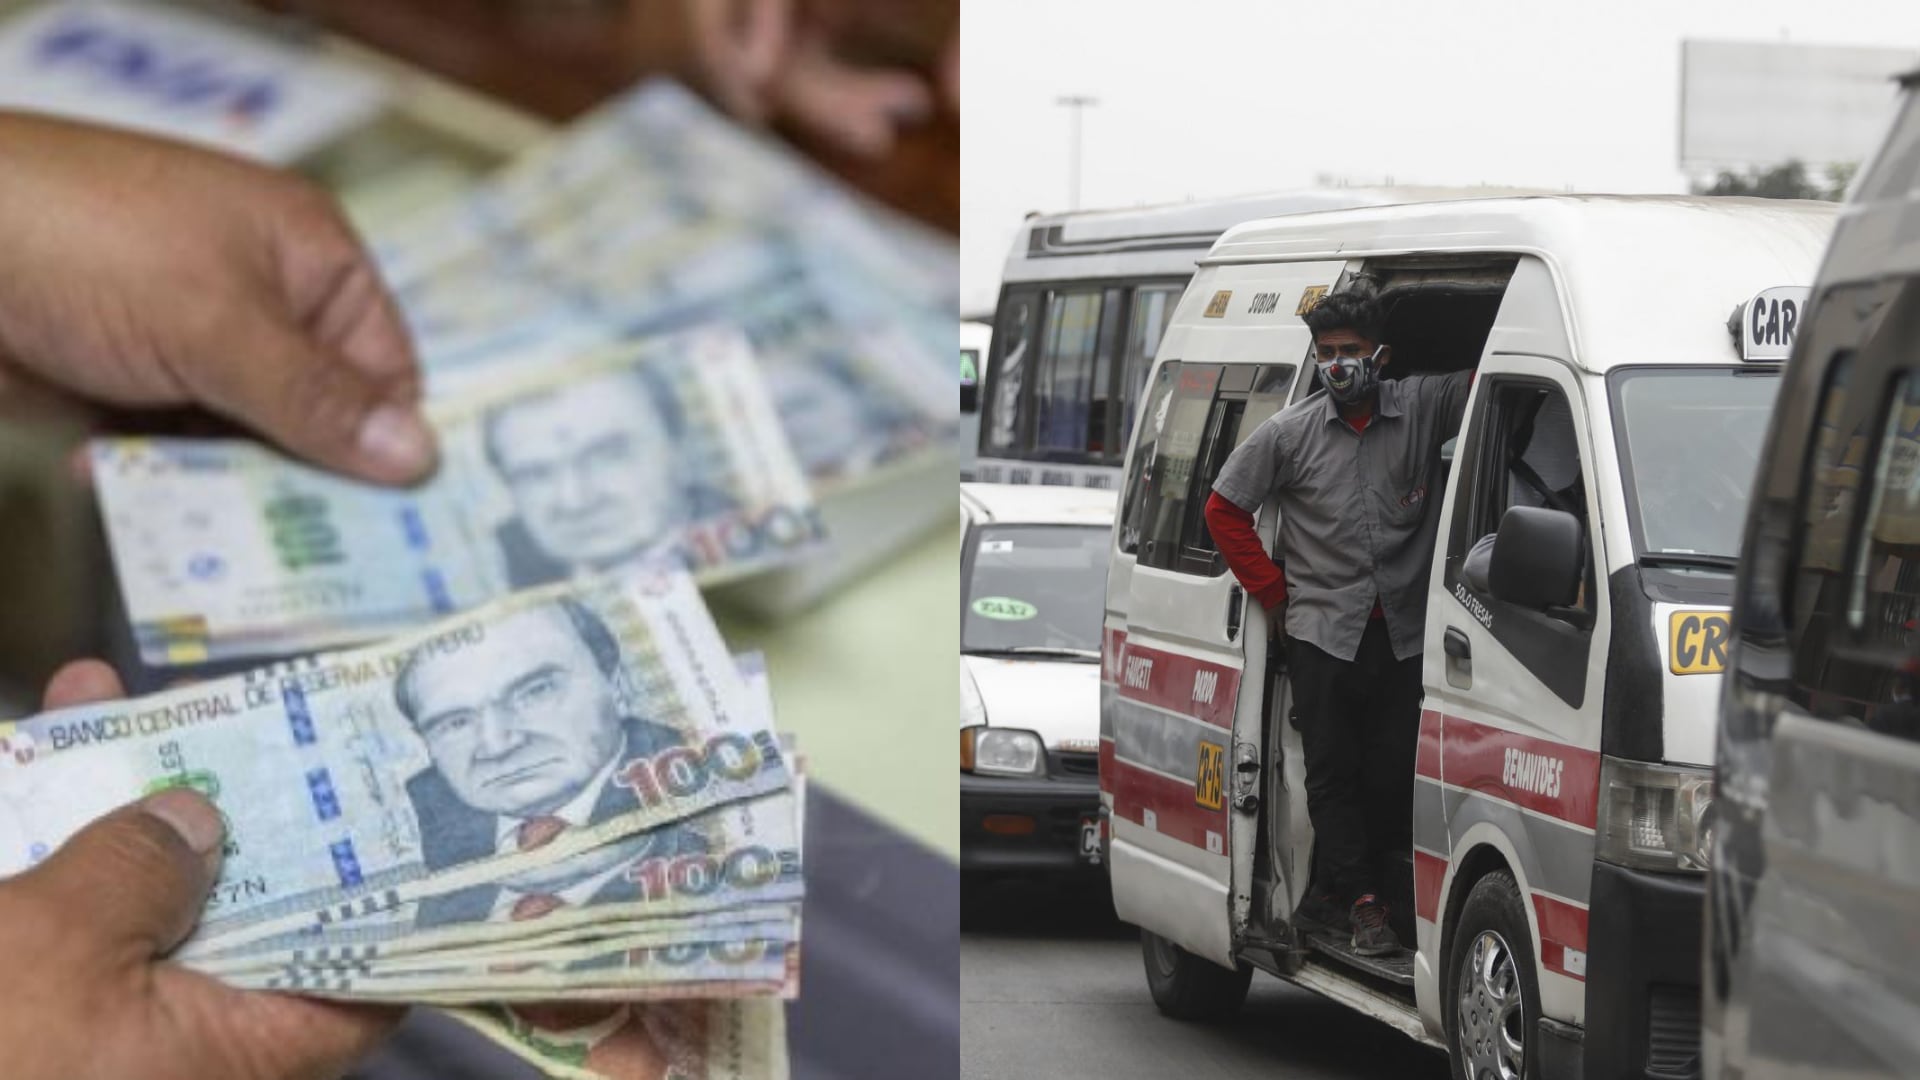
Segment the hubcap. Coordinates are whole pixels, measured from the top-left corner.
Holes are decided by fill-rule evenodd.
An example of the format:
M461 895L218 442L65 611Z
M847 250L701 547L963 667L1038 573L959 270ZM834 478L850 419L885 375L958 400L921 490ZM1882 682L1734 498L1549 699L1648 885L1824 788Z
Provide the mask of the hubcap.
M1511 949L1497 931L1482 931L1474 941L1457 976L1457 1010L1455 1038L1470 1080L1520 1080L1525 1058L1526 1019L1519 975Z

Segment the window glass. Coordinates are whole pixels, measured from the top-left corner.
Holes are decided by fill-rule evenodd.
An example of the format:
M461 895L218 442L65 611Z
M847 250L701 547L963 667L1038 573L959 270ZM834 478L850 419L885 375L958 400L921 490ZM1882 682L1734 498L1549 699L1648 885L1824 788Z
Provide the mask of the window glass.
M1639 549L1643 555L1669 554L1736 558L1759 455L1781 382L1777 370L1725 367L1627 369L1613 374L1616 426L1622 466L1627 476Z
M1240 431L1249 402L1244 398L1216 401L1207 426L1207 436L1195 479L1194 490L1186 506L1182 534L1183 553L1190 561L1185 568L1196 572L1204 567L1209 574L1224 569L1224 564L1210 557L1217 554L1217 549L1204 518L1204 509L1214 479L1237 443L1236 435Z
M1144 287L1134 290L1122 368L1123 400L1121 445L1126 446L1136 419L1136 407L1168 322L1183 290L1180 286Z
M996 354L989 370L990 393L983 425L983 449L1011 452L1019 445L1021 408L1023 389L1031 363L1030 353L1038 315L1038 296L1029 293L1008 295L995 329L993 343Z
M1147 565L1169 569L1176 565L1189 500L1193 490L1196 462L1205 438L1215 389L1219 380L1219 369L1186 366L1180 371L1164 430L1159 437L1153 475L1149 481L1141 561Z
M980 350L973 348L961 348L960 353L960 374L961 412L970 414L977 412Z
M1092 407L1101 297L1097 291L1055 294L1049 301L1044 344L1035 378L1035 449L1081 452L1098 449ZM1105 418L1102 412L1097 419L1103 427Z
M1105 583L1109 559L1108 530L1101 526L984 526L975 530L975 545L962 613L962 652L989 652L1028 649L1075 649L1097 657L1104 614Z
M1901 114L1881 154L1859 186L1859 198L1864 201L1873 201L1904 198L1920 189L1920 94L1909 92L1903 105Z
M1879 439L1871 454L1873 469L1865 478L1867 507L1846 568L1844 596L1835 597L1837 575L1827 574L1811 583L1803 576L1797 597L1810 594L1819 606L1808 613L1796 643L1795 679L1807 695L1806 706L1817 716L1852 718L1881 733L1920 739L1920 666L1913 660L1920 645L1916 620L1920 620L1920 378L1908 374L1896 382L1877 424ZM1809 516L1820 512L1812 499L1823 494L1817 486L1810 494ZM1810 529L1806 560L1812 558Z
M1581 523L1583 535L1588 536L1587 583L1591 582L1592 561L1585 481L1571 403L1563 390L1534 381L1512 382L1495 379L1488 388L1489 410L1480 442L1482 457L1474 466L1477 484L1469 530L1452 541L1451 556L1462 556L1494 536L1508 509L1517 506L1554 509L1573 514ZM1584 584L1575 607L1588 607L1587 589ZM1478 552L1478 559L1490 559L1489 547Z
M1213 482L1233 450L1246 441L1260 425L1284 408L1293 370L1292 366L1270 365L1262 369L1253 393L1244 401L1220 402L1215 409L1222 413L1220 430L1227 435L1211 446L1202 478L1204 492L1210 494ZM1185 542L1189 554L1210 554L1218 552L1213 538L1204 521L1205 494L1189 509L1190 520ZM1215 571L1225 568L1222 562Z
M1148 503L1146 493L1154 476L1160 437L1167 423L1172 390L1180 369L1179 361L1170 361L1159 369L1151 393L1147 394L1138 446L1134 448L1123 493L1119 547L1125 553L1135 553L1139 546L1144 510Z

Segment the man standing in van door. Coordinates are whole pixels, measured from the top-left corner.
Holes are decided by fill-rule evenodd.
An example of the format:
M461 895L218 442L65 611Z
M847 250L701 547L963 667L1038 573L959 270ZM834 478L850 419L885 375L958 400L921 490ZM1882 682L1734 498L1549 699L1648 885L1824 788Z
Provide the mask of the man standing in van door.
M1401 947L1387 921L1382 862L1410 847L1412 788L1422 684L1421 658L1426 593L1438 522L1426 504L1439 496L1441 446L1461 425L1473 372L1381 380L1392 350L1382 342L1383 310L1372 292L1352 288L1328 296L1306 315L1323 389L1267 419L1227 458L1204 512L1217 546L1241 585L1273 615L1286 636L1296 718L1304 748L1309 815L1317 838L1319 905L1331 921L1350 918L1353 950L1364 955L1391 954ZM1252 516L1272 496L1277 499L1285 573L1261 547Z

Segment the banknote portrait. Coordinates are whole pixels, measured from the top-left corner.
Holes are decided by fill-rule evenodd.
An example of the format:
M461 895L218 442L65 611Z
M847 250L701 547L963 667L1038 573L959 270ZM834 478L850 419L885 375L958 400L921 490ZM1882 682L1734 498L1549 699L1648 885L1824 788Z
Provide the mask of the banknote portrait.
M638 369L561 385L543 393L510 399L490 409L481 420L485 457L512 498L515 514L495 530L511 587L519 588L613 567L673 541L693 510L692 479L678 452L687 425L673 396Z
M537 849L568 828L589 827L638 807L633 789L618 783L618 766L633 757L655 753L681 742L675 729L629 713L620 690L622 658L618 639L590 608L569 597L503 618L481 639L457 650L415 653L398 672L394 685L395 702L426 746L431 765L405 783L421 832L423 862L429 872L487 857ZM690 826L669 826L491 884L423 900L415 920L420 925L537 917L564 906L638 899L638 885L623 872L635 859L701 849L704 841Z

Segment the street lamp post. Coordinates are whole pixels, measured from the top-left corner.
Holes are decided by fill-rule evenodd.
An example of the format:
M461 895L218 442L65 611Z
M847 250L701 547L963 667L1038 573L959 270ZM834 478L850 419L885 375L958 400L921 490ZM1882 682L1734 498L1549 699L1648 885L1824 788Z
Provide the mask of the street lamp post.
M1098 99L1089 95L1073 94L1056 97L1056 104L1071 109L1070 180L1070 195L1069 210L1079 209L1081 186L1082 120L1084 108L1099 104Z

